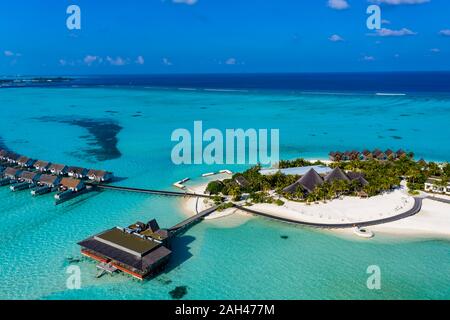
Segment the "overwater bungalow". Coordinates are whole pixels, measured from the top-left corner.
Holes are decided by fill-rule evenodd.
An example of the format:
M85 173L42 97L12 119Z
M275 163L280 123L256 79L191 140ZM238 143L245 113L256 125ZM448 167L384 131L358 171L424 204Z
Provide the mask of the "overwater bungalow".
M86 187L85 185L81 180L72 178L62 178L59 187L59 193L58 193L54 196L56 201L56 204L58 204L71 199L81 194L82 194L86 191Z
M48 171L55 175L63 175L67 174L68 167L66 165L56 164L51 164L48 169Z
M400 149L396 152L397 159L398 158L403 158L407 156L407 154L404 150Z
M37 183L37 187L31 191L32 196L40 195L51 192L52 190L56 190L56 189L60 184L62 178L59 176L52 175L42 174L39 179Z
M17 184L11 186L10 189L13 191L18 191L31 188L31 187L35 185L39 179L40 175L40 173L25 171L23 171L19 176Z
M385 153L379 149L375 149L372 153L374 159L380 160L382 161L387 160L387 157Z
M365 150L364 149L360 155L360 160L369 160L373 158L373 156L372 152L366 149Z
M37 160L33 165L34 168L38 171L42 172L46 172L48 171L51 164L50 162L45 161L41 160Z
M12 152L8 152L6 156L6 159L5 159L9 164L13 165L17 164L18 159L21 157L21 156L17 154Z
M78 192L84 189L85 187L84 183L80 180L79 179L67 178L62 178L60 184L61 190L66 191L64 190L69 190L74 192Z
M391 159L391 160L396 158L396 153L394 153L391 149L387 149L385 152L386 157L389 159Z
M161 230L155 220L153 220L146 224L138 222L126 228L117 227L110 229L88 238L78 243L81 247L81 253L85 256L93 259L99 262L98 268L102 269L108 272L112 272L119 270L136 278L142 280L162 269L168 262L172 253L168 246L170 245L167 230Z
M329 153L329 159L332 161L337 161L337 162L342 160L342 153L340 152L335 152L333 151Z
M36 161L28 157L24 156L20 156L17 160L17 165L23 168L29 168L33 166L33 165Z
M18 179L22 171L18 169L9 167L7 167L3 173L3 176L6 178L10 178L8 179L14 180Z
M105 171L101 170L92 170L92 169L88 171L87 175L88 179L97 182L105 182L109 181L113 178L113 174L110 172Z
M88 169L80 167L74 167L72 166L67 169L68 176L79 179L83 179L87 178L87 175L89 171Z
M6 160L6 156L8 153L8 151L3 149L0 149L0 161L2 161Z

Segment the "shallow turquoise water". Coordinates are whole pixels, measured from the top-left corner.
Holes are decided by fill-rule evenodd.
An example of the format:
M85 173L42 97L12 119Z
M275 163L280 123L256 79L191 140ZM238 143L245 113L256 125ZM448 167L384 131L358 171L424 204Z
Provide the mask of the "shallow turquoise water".
M141 283L122 275L95 279L95 264L84 259L76 263L82 269L82 290L66 290L68 258L80 258L77 241L114 225L127 225L137 220L157 218L161 226L170 226L183 218L176 199L110 192L88 195L55 208L51 196L32 198L28 192L12 193L6 188L0 188L0 298L70 299L170 299L168 292L181 285L188 286L187 299L246 298L266 298L283 299L348 298L437 299L450 298L450 242L440 240L412 241L378 237L372 241L354 241L338 238L330 234L255 218L236 228L221 228L217 224L206 221L192 228L174 244L176 253L167 271L153 280ZM314 95L268 92L192 92L161 90L116 88L28 89L0 89L0 135L7 146L17 152L52 161L113 170L117 176L126 177L120 184L132 186L170 189L173 182L187 176L195 177L218 168L241 169L233 166L174 166L170 159L171 148L170 133L177 128L192 128L194 120L203 120L204 128L279 128L282 158L323 157L332 149L401 148L414 151L417 157L435 160L450 160L448 121L450 117L450 98L443 96L431 96ZM83 151L89 148L89 132L84 128L55 121L39 121L45 115L60 119L109 119L123 127L118 136L118 148L123 155L119 158L101 161ZM369 291L366 286L366 268L374 263L382 269L382 290Z

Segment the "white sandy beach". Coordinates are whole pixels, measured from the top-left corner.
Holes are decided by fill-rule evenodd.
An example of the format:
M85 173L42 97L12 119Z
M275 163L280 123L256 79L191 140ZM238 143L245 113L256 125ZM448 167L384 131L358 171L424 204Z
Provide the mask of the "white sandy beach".
M291 201L281 198L285 203L281 206L273 204L254 204L249 208L277 217L306 222L329 224L344 224L371 221L396 216L412 208L414 203L413 197L408 194L406 189L403 185L402 188L376 196L367 199L347 196L342 199L336 199L331 201L314 203L309 205L305 203ZM450 204L443 203L428 199L424 199L422 210L416 215L396 221L373 226L366 228L377 234L383 234L404 237L422 237L450 239ZM235 227L244 223L254 216L233 208L211 214L207 219L217 226L226 227ZM213 205L211 200L199 198L182 199L182 210L188 217ZM198 193L204 193L207 182L188 187L188 191ZM339 235L353 235L353 228L345 229L330 229L329 231ZM446 196L437 196L446 199L450 199Z

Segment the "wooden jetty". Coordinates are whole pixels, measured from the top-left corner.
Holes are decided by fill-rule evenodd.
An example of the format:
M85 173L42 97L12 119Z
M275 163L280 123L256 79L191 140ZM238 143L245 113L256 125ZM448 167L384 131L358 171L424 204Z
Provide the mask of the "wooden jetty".
M87 183L87 185L91 185L97 188L101 189L121 191L139 193L150 194L164 196L185 196L196 197L211 198L211 195L193 193L191 192L183 192L169 191L150 189L135 188L129 187L120 186L116 186L101 184L91 184Z
M209 208L193 216L188 218L181 222L167 229L172 235L176 235L185 230L189 227L199 222L205 218L207 216L214 212L218 209L218 205L213 207Z

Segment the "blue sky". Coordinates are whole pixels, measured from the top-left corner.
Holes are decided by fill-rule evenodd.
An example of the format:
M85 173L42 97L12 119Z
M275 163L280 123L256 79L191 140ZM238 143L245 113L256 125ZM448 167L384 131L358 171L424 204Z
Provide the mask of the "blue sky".
M332 72L418 70L450 70L450 1L444 0L135 0L128 1L116 0L35 0L19 1L5 0L0 3L0 75L33 74L101 74L152 73L218 73L241 72ZM366 28L366 7L380 1L383 22L381 31L375 32ZM81 30L68 30L66 26L66 9L71 3L81 7Z

